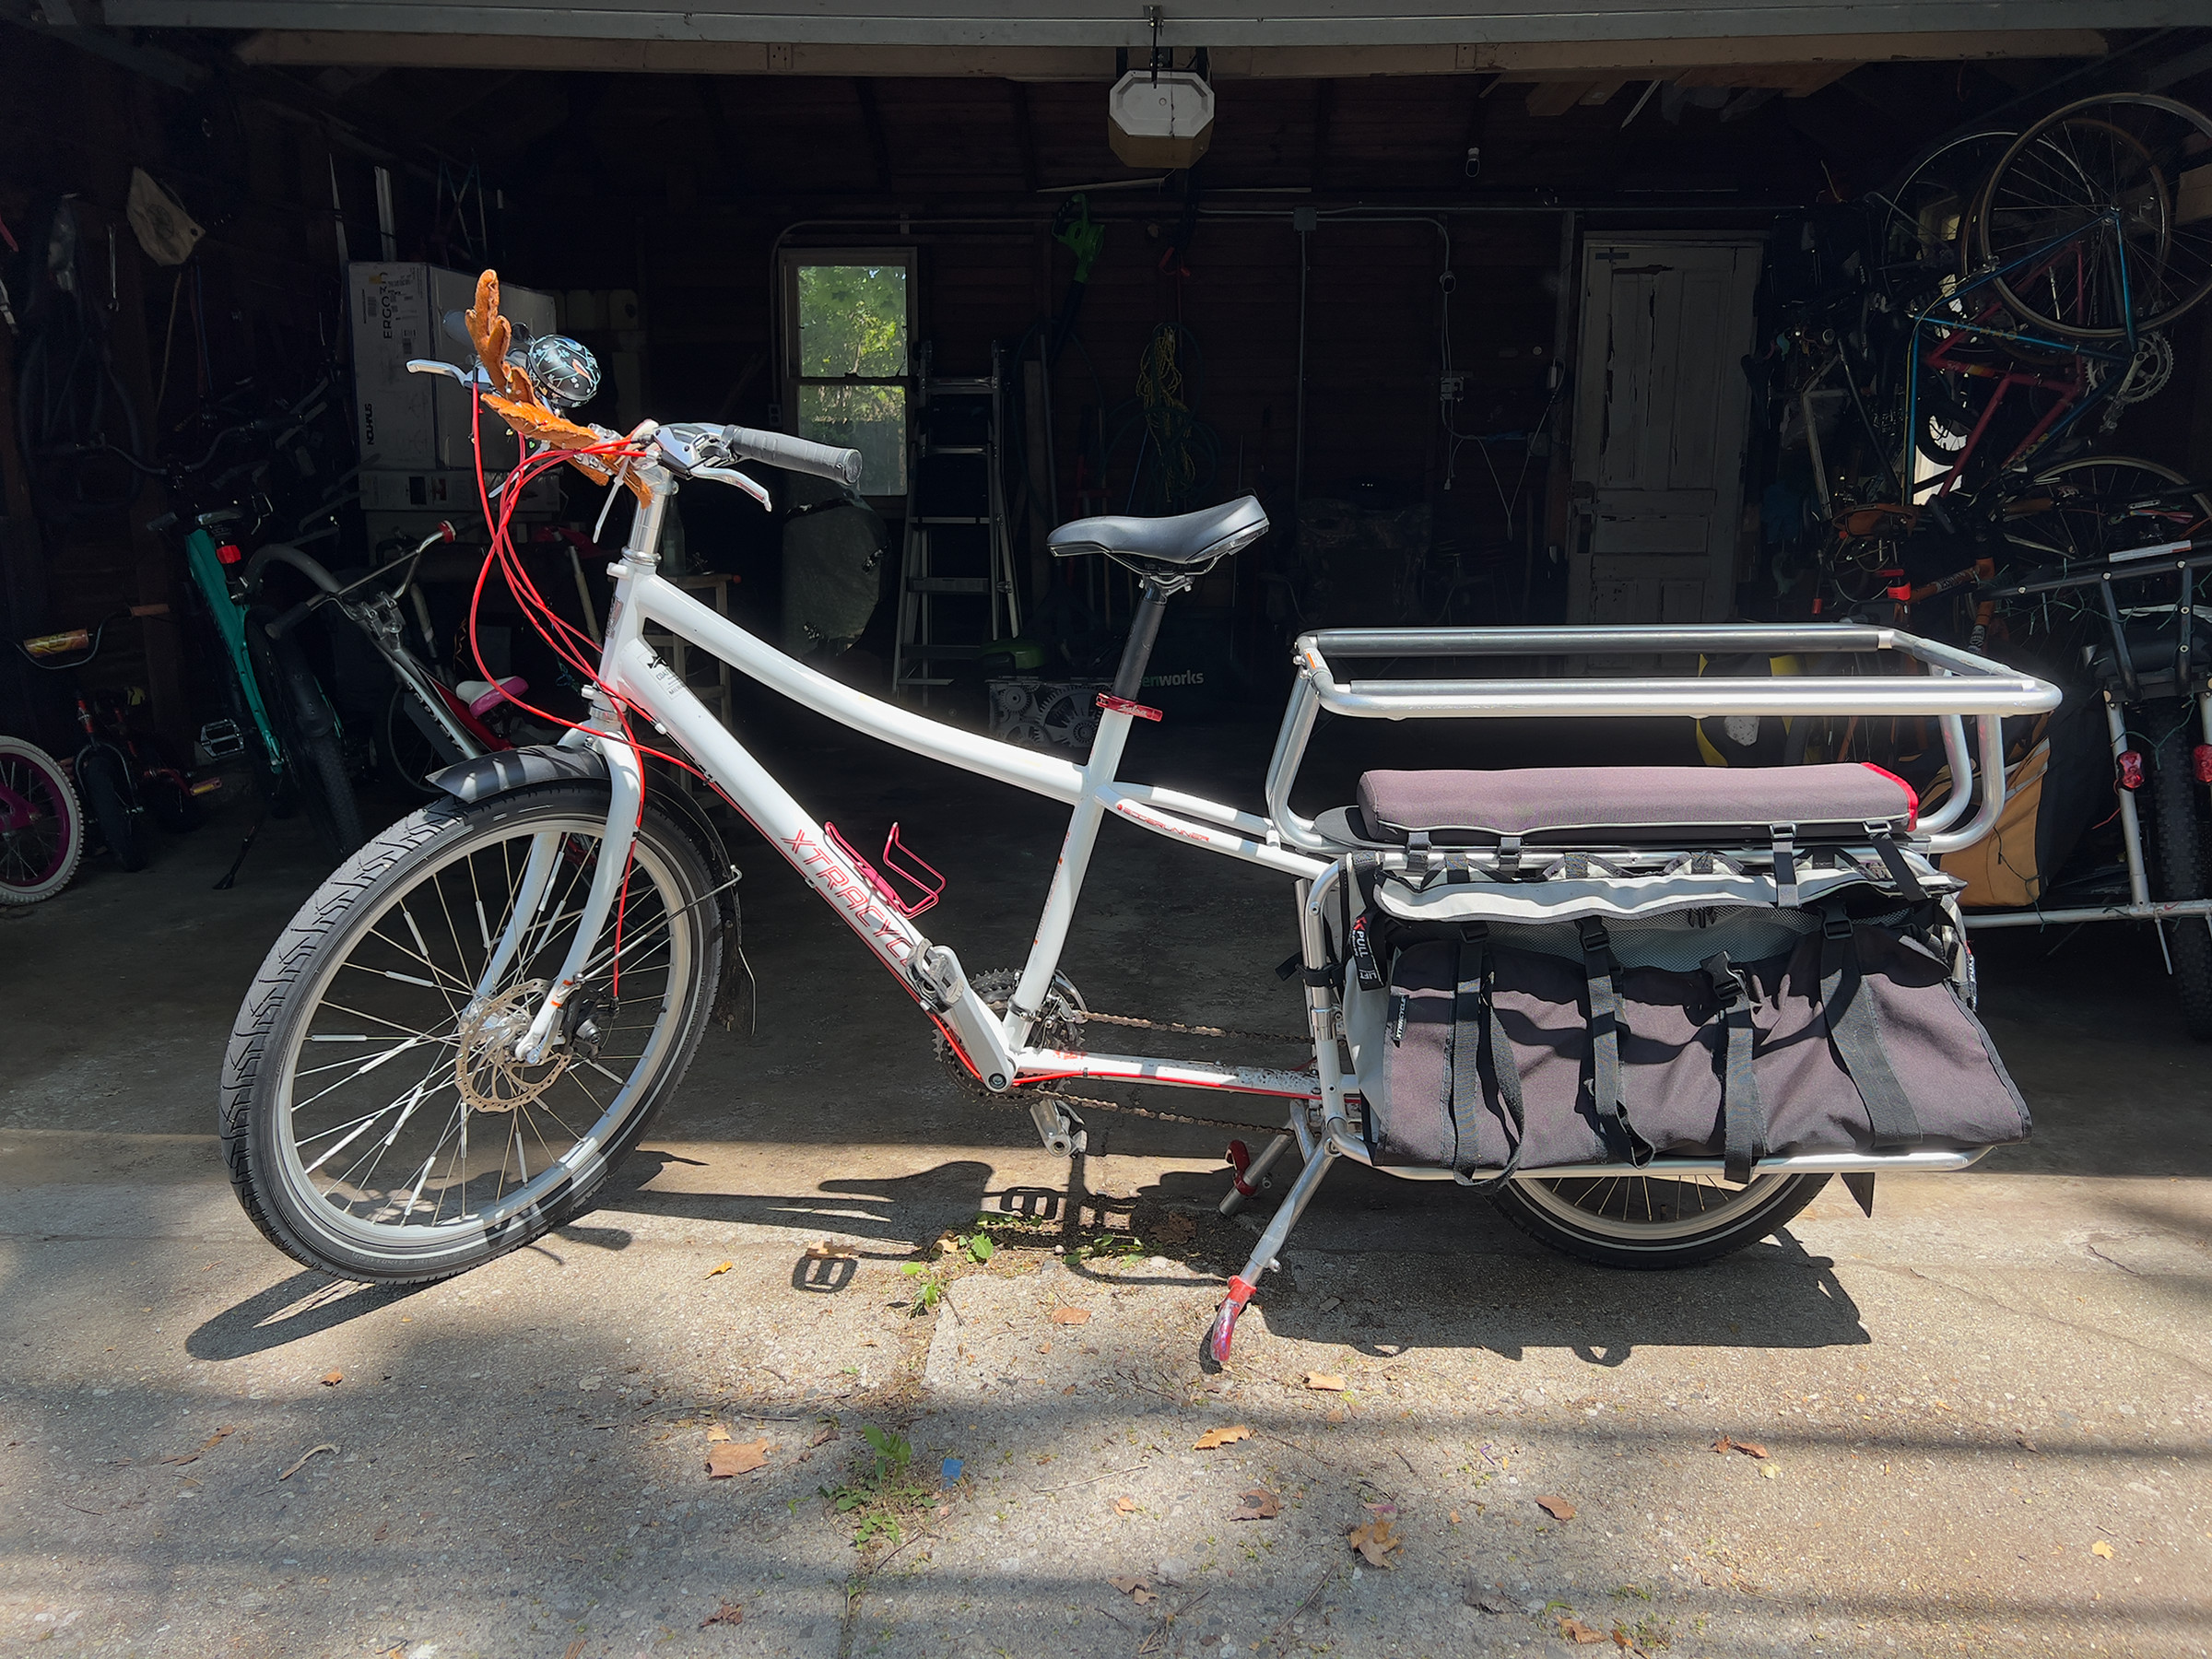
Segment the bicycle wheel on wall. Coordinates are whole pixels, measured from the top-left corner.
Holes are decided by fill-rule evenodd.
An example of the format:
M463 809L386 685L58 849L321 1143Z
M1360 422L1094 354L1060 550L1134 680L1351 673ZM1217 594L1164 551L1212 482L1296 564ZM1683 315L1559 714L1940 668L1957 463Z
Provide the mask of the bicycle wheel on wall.
M2041 472L2005 504L2005 537L2016 554L2042 564L2100 561L2117 553L2186 538L2212 525L2212 494L2194 488L2184 476L2159 464L2130 455L2080 457Z
M606 786L563 783L527 789L468 807L444 797L380 834L331 877L273 947L241 1008L225 1062L218 1125L234 1185L250 1218L278 1248L324 1273L367 1282L408 1282L453 1275L526 1242L581 1212L681 1079L703 1030L718 979L722 940L705 867L679 828L649 801L621 901L619 972L611 922L545 1064L524 1067L511 1053L566 955L597 864L608 797Z
M80 801L57 760L29 741L0 735L0 903L30 904L51 897L67 886L81 861L84 840L84 815Z
M2169 324L2212 292L2212 216L2203 208L2203 194L2212 183L2200 171L2212 163L2212 117L2176 100L2145 93L2087 98L2054 112L2020 134L1996 164L1977 204L1972 232L1984 263L2015 267L1992 284L2020 317L2051 332L2087 340L2117 340Z

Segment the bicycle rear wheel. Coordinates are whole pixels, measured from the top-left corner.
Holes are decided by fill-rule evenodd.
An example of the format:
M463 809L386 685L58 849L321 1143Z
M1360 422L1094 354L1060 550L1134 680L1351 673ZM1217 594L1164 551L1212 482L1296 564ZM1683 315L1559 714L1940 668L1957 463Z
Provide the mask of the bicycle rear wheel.
M1635 1269L1668 1269L1700 1265L1750 1246L1787 1224L1816 1197L1830 1179L1827 1175L1758 1174L1746 1185L1715 1175L1638 1175L1514 1180L1492 1199L1515 1226L1549 1247L1600 1265Z
M245 623L248 651L263 692L263 700L285 752L287 766L279 786L293 790L324 847L335 862L352 853L366 838L330 703L293 634L272 639L265 629L272 614L258 608L249 613Z
M2157 882L2155 897L2162 900L2189 900L2206 898L2206 881L2198 828L2204 786L2196 781L2192 761L2199 725L2193 698L2161 699L2140 706L2139 716L2152 735L2154 770L2150 781ZM2198 1041L2212 1041L2212 929L2203 916L2183 916L2160 924L2186 1029Z
M2061 109L2021 133L1996 165L1976 206L1973 230L1983 261L1994 266L2018 265L1992 284L2018 316L2049 331L2081 339L2117 340L2168 324L2212 292L2212 217L2193 217L2200 179L2183 184L2183 175L2207 164L2203 150L2212 144L2212 118L2175 100L2144 94L2090 97Z
M67 886L81 861L84 841L84 813L77 795L57 760L29 741L0 735L0 903L29 904L51 897Z
M566 955L598 861L609 794L605 784L560 783L524 790L471 806L444 797L380 834L330 877L273 947L241 1008L226 1057L218 1123L235 1190L249 1217L276 1246L312 1268L361 1282L407 1282L447 1277L524 1244L581 1212L678 1084L702 1034L718 979L722 940L705 866L675 822L649 802L627 872L618 924L611 918L545 1064L524 1067L511 1053Z

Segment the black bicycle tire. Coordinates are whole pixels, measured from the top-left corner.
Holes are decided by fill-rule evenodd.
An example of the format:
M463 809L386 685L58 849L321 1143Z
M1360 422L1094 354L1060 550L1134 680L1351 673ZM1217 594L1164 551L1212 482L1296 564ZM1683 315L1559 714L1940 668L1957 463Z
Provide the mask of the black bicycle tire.
M1527 1197L1516 1181L1491 1194L1492 1202L1516 1228L1547 1247L1594 1265L1639 1271L1665 1271L1701 1265L1749 1247L1785 1226L1807 1206L1830 1180L1827 1174L1804 1174L1785 1178L1768 1197L1708 1235L1691 1237L1676 1243L1632 1247L1573 1229Z
M94 743L80 751L75 762L76 782L120 867L128 873L143 870L148 861L141 814L133 806L128 783L127 763L118 752L105 744Z
M723 941L718 926L703 925L678 1036L641 1105L600 1152L573 1169L571 1180L524 1218L453 1259L399 1265L316 1242L297 1216L282 1181L264 1182L258 1171L275 1164L272 1126L282 1101L262 1100L266 1055L288 1038L292 1023L313 1013L296 1000L348 917L388 888L405 884L408 870L443 856L478 826L506 823L539 806L603 818L610 791L605 783L566 782L530 787L470 806L445 795L377 834L325 879L272 946L243 1001L226 1051L218 1100L218 1135L235 1194L249 1219L274 1246L310 1268L359 1283L425 1283L454 1276L535 1241L588 1209L598 1189L645 1134L685 1077L708 1023L719 979ZM700 902L712 885L700 853L677 820L649 799L639 831L690 889L681 909L694 915L712 916L712 907Z
M265 629L271 614L258 607L248 612L245 624L249 658L257 673L264 706L276 728L287 762L278 793L291 793L307 815L320 842L335 863L346 858L364 842L366 835L341 747L334 730L313 731L318 709L327 717L328 700L305 660L297 640L289 634L272 639Z
M2016 159L2047 132L2093 108L2121 103L2138 104L2159 109L2194 123L2208 143L2212 143L2212 117L2179 100L2148 93L2096 94L2059 108L2025 129L1995 164L1976 200L1972 233L1975 246L1984 265L1996 263L1989 240L1989 210L2000 179ZM2212 294L2212 268L2189 294L2164 311L2132 319L2129 324L2098 327L2071 324L2042 314L2021 298L2003 277L1993 277L1991 286L2020 318L2066 337L2088 340L2115 340L2166 327Z
M2195 778L2193 761L2198 714L2194 698L2158 700L2140 706L2139 716L2153 736L2151 778L2153 844L2159 900L2189 900L2204 899L2206 883L2199 830L2199 797L2204 788ZM2197 1041L2212 1041L2212 930L2202 916L2182 916L2164 928L2164 941L2187 1030Z

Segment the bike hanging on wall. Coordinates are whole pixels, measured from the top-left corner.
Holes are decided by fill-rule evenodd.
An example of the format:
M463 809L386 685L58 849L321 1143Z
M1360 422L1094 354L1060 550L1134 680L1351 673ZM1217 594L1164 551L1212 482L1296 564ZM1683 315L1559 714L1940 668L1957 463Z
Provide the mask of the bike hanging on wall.
M223 1068L219 1129L239 1196L267 1238L303 1263L347 1279L404 1283L462 1272L575 1217L677 1087L714 1011L736 935L735 870L712 824L681 790L645 789L651 757L692 770L756 828L919 1006L973 1088L1026 1110L1048 1149L1079 1155L1086 1131L1065 1091L1089 1081L1269 1098L1286 1118L1222 1200L1229 1213L1287 1156L1300 1167L1207 1335L1215 1359L1321 1180L1341 1160L1488 1193L1518 1224L1559 1250L1625 1266L1681 1266L1746 1246L1783 1225L1839 1171L1868 1206L1877 1171L1957 1169L2027 1130L2025 1112L1971 1012L1971 956L1937 855L1980 839L2003 806L2001 717L2054 707L2058 692L2033 677L1891 629L1844 626L1327 630L1304 634L1259 813L1119 778L1149 654L1171 598L1269 529L1253 498L1169 519L1085 519L1053 533L1055 556L1112 558L1139 576L1144 596L1081 764L948 726L838 684L702 606L658 572L655 548L678 488L721 485L768 500L737 464L766 463L855 483L858 454L745 428L645 422L625 436L570 422L559 375L513 352L489 272L469 317L481 367L411 366L464 379L537 449L514 477L569 462L635 498L603 644L591 641L534 598L499 510L490 559L586 687L590 712L557 743L486 755L437 774L441 798L371 838L291 922L244 1001ZM670 631L799 703L891 745L1065 803L1071 816L1027 962L976 973L916 924L935 897L927 870L875 867L806 812L646 644L647 628ZM1291 882L1311 1067L1211 1065L1089 1050L1087 1007L1060 959L1100 828L1111 818ZM1368 773L1356 806L1307 819L1289 798L1321 713L1371 719L1770 714L1927 715L1942 731L1958 788L1924 819L1904 784L1867 766ZM1816 651L1853 654L1865 674L1767 679L1347 679L1347 660Z

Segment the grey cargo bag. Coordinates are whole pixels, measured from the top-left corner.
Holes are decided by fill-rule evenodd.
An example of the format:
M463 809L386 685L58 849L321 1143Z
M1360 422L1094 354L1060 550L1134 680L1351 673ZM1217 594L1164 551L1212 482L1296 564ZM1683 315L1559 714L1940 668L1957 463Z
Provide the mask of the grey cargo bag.
M1587 1164L1641 1165L1655 1157L1718 1158L1738 1182L1765 1157L1982 1147L2027 1138L2030 1113L1961 990L1963 947L1946 905L1935 896L1906 900L1870 880L1838 877L1808 885L1799 905L1744 900L1688 904L1657 889L1642 903L1515 905L1511 884L1465 884L1442 906L1369 875L1357 883L1367 908L1348 922L1345 995L1347 1031L1365 1103L1365 1137L1376 1165L1448 1169L1467 1179ZM1470 904L1485 885L1500 899Z

